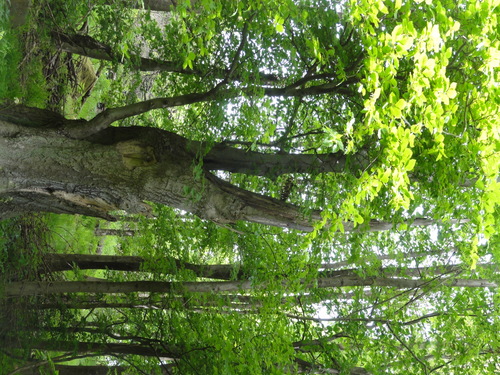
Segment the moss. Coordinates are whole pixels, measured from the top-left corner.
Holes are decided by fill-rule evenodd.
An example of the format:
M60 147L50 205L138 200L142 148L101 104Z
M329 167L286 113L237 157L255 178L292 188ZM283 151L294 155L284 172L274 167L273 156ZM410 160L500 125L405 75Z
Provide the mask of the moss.
M20 95L21 91L19 80L18 66L22 56L19 42L16 33L10 28L9 19L9 14L6 5L0 2L0 99L12 99Z

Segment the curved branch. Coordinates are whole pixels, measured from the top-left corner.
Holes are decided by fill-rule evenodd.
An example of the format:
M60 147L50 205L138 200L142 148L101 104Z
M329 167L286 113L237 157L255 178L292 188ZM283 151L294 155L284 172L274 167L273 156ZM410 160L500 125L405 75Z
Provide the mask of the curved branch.
M69 135L78 139L84 138L106 128L114 122L120 120L142 114L155 109L162 109L204 102L209 102L220 98L227 99L236 98L243 95L257 95L254 88L248 87L241 90L235 89L231 89L221 90L219 86L208 91L200 93L193 93L170 97L152 99L120 107L110 108L102 112L91 120L84 124L80 123L75 126L66 127L66 131ZM345 87L347 81L340 84L334 85L329 84L314 86L302 89L274 88L264 88L264 95L271 97L298 97L331 94L352 95L351 91Z

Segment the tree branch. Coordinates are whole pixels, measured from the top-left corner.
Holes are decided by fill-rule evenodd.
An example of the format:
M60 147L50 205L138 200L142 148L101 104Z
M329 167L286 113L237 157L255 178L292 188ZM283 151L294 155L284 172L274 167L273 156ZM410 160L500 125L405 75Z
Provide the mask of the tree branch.
M247 95L255 95L255 88L248 87L241 90L233 89L219 90L220 85L204 93L195 93L163 98L157 98L120 107L112 108L105 110L92 119L85 123L80 123L66 126L64 130L69 136L78 139L83 139L104 129L110 126L113 122L148 112L155 109L161 109L212 101L218 98L229 99L239 97L244 93ZM302 89L274 88L264 88L264 95L271 97L298 97L331 94L352 95L351 91L345 88L345 82L335 85L330 84L314 86Z
M421 364L425 374L428 374L428 370L427 366L408 346L394 331L392 328L390 323L386 323L386 325L395 338L400 342L417 361L417 362Z

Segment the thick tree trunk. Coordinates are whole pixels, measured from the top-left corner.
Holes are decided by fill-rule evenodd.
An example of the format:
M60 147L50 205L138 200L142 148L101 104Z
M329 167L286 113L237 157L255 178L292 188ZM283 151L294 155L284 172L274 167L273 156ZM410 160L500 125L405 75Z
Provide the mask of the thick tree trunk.
M110 128L84 140L65 136L65 132L86 133L78 127L84 127L89 124L68 121L57 125L55 129L40 129L3 121L4 128L0 130L0 185L1 213L3 218L31 211L47 211L59 213L77 213L110 219L109 211L124 210L131 213L148 213L148 207L142 202L150 201L178 208L215 222L226 224L242 220L303 230L312 230L311 221L303 217L301 210L296 207L274 199L240 189L219 179L207 171L203 175L195 176L193 167L196 160L196 144L172 133L152 128ZM319 213L314 213L312 218L319 219Z
M318 210L305 217L301 208L282 201L244 190L216 177L208 169L235 170L238 164L242 165L239 171L264 175L279 175L283 171L305 172L308 166L316 168L316 172L327 171L341 171L345 158L341 155L290 155L286 157L244 152L220 145L206 155L202 173L195 173L203 145L164 130L144 127L109 127L114 122L152 109L178 106L207 100L213 96L212 92L156 99L104 111L91 120L67 120L52 112L20 106L0 106L0 220L24 213L45 211L57 213L80 214L114 220L110 212L120 210L130 213L149 214L151 209L143 202L150 201L180 209L220 224L227 224L244 221L307 231L313 230L313 222L322 218ZM365 226L371 231L390 230L392 223L373 220ZM430 225L435 221L416 218L411 225ZM355 230L353 223L345 222L344 231ZM245 161L245 153L250 161Z

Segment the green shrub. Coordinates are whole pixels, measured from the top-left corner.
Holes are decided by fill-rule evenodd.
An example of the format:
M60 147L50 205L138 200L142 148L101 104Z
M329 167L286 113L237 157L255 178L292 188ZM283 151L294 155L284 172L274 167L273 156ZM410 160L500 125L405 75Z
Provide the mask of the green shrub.
M10 29L9 16L9 10L6 2L0 2L0 99L12 99L19 95L21 91L19 83L19 74L17 68L21 59L21 54L17 37L15 33Z

